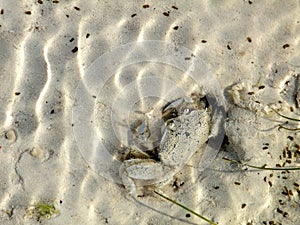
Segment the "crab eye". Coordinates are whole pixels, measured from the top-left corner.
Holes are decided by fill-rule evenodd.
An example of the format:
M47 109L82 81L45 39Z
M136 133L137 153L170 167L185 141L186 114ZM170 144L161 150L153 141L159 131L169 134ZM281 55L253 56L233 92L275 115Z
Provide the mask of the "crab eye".
M192 111L191 110L187 108L185 110L184 108L183 114L187 115L188 114Z

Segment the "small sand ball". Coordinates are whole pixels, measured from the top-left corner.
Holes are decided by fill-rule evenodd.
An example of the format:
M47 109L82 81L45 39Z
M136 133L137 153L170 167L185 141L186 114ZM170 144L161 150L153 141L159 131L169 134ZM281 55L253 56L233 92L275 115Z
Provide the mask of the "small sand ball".
M11 142L15 142L17 138L16 132L12 129L8 131L5 133L5 138Z
M43 152L42 148L38 147L33 147L31 151L30 150L30 155L35 158L42 158L43 156Z

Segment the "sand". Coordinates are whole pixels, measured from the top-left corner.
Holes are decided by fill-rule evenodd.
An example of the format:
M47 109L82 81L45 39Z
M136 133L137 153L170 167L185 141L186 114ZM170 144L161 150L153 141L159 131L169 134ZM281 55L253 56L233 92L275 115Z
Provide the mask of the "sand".
M142 197L133 196L125 189L119 171L125 158L124 146L132 146L127 120L131 123L137 118L146 116L158 124L162 107L171 100L198 90L198 84L205 94L217 96L217 108L226 109L226 114L220 116L224 121L225 134L218 136L218 141L225 139L221 147L211 148L213 141L197 150L178 172L155 189L221 225L300 224L300 173L296 171L274 171L257 170L225 161L223 157L242 161L252 165L272 167L285 166L300 167L300 132L277 128L287 120L277 115L273 110L290 117L300 118L299 106L300 54L299 40L300 28L300 9L298 1L245 1L241 0L219 1L53 1L46 0L30 1L0 0L0 123L0 224L6 225L13 224L143 224L147 225L182 224L208 224L195 216L149 191ZM154 125L151 129L157 145L161 128ZM290 123L284 125L293 128L299 127L299 122ZM215 116L211 124L222 123ZM217 135L223 130L215 128L213 135ZM204 80L196 81L190 78L200 77Z

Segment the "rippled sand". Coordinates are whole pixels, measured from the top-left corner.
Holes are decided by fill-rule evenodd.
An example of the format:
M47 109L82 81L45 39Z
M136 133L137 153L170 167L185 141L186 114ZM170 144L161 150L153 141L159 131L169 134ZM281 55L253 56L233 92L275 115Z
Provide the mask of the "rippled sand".
M220 85L220 91L224 92L228 112L225 126L228 139L211 165L203 172L197 170L198 161L196 155L172 182L161 188L164 193L203 215L222 225L282 224L287 225L300 224L300 211L299 171L255 171L224 161L222 157L245 161L252 165L273 167L278 166L300 166L299 144L299 132L277 129L276 125L286 120L271 112L271 108L280 110L283 114L299 118L299 106L295 102L299 92L300 28L300 7L298 1L245 1L241 0L221 1L161 1L138 2L134 1L23 1L1 0L0 5L0 120L1 124L0 143L0 224L153 224L207 224L198 218L156 196L135 199L128 195L122 184L112 181L99 172L100 164L93 165L85 158L96 153L91 150L92 143L87 141L86 149L79 145L73 131L77 124L73 116L74 107L78 101L76 94L78 84L85 83L86 71L98 57L124 44L149 40L157 40L173 43L177 48L184 47L194 52L184 60L190 60L195 56L203 60ZM158 74L162 77L174 78L180 74L176 68L158 67L154 63L133 65L120 71L124 79L132 73L140 75ZM123 84L117 75L108 81L108 86L95 96L99 104L109 100ZM39 214L36 209L43 202L55 207L49 219ZM118 180L117 167L110 175ZM90 140L92 133L86 132L86 140Z

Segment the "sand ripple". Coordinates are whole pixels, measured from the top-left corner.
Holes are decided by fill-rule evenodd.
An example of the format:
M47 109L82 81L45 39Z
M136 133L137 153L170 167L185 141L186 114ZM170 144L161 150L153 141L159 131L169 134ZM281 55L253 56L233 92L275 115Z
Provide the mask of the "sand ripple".
M38 1L34 2L2 1L0 7L3 11L0 15L0 110L1 131L0 139L0 224L40 224L28 214L28 208L36 203L47 202L60 210L60 216L56 215L42 223L51 224L201 224L197 218L189 217L186 212L158 198L135 200L128 196L122 185L110 181L99 175L93 165L86 159L81 146L76 141L73 132L73 106L77 104L76 91L79 83L95 81L85 79L86 71L98 57L124 44L152 40L166 41L174 44L179 50L182 46L191 50L194 55L187 55L185 61L190 63L195 55L202 59L219 81L221 92L233 84L246 79L254 84L265 82L279 92L282 83L299 73L299 54L300 8L296 1L270 3L257 1L224 1L218 3L199 1L180 2L166 1L161 2L149 1L149 8L137 2L105 1ZM277 223L288 224L299 224L299 188L294 184L300 176L293 174L267 174L263 172L247 173L235 170L219 158L202 174L190 165L178 176L176 182L164 189L172 197L222 224L259 224L273 220ZM253 159L257 165L276 164L283 148L292 142L284 136L292 136L294 145L300 139L297 133L259 133L252 142L253 134L259 132L248 124L265 125L269 122L257 120L253 115L235 109L230 112L229 124L231 137L230 153L223 151L221 155L231 155L246 159ZM158 74L162 78L169 78L189 91L194 89L187 77L180 80L182 73L178 68L158 65L152 62L131 65L116 72L115 76L108 80L101 92L95 92L99 106L112 103L110 99L133 79L132 74L138 75L134 79ZM159 96L174 93L170 87L161 85L156 91ZM147 86L138 81L134 87L140 97ZM140 101L135 105L140 111L148 110L146 101ZM258 151L265 142L270 143L270 153ZM102 121L95 126L109 138ZM280 193L286 189L292 190L293 196L287 197ZM87 153L93 144L86 141ZM116 62L127 55L116 55ZM274 213L278 207L284 213ZM120 126L119 134L124 135ZM95 113L98 118L104 115ZM275 177L288 177L280 180ZM279 199L285 203L279 205ZM286 210L289 216L283 216ZM282 85L287 89L291 87Z

